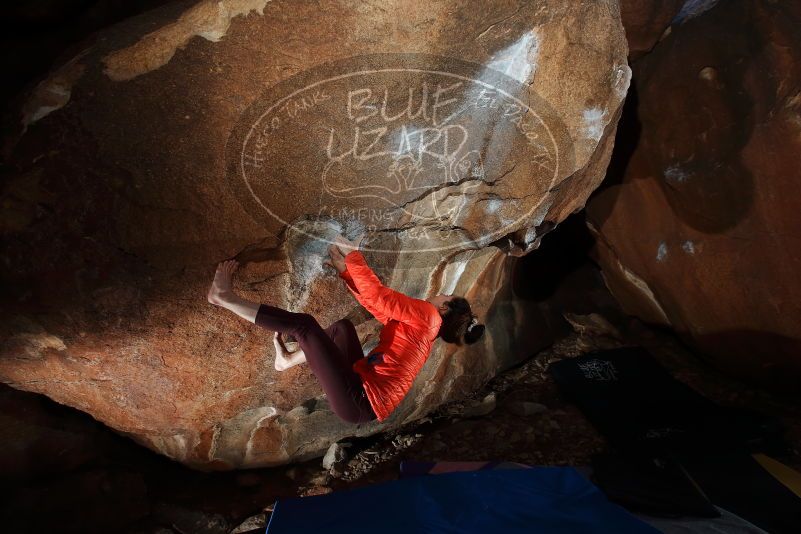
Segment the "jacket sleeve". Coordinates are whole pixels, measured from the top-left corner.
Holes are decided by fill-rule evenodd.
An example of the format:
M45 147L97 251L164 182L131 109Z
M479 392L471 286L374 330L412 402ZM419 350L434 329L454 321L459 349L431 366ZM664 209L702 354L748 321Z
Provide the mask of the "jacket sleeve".
M386 324L390 318L373 307L371 303L365 300L356 288L352 278L348 270L346 270L338 275L345 281L347 287L361 305L382 324Z
M425 301L413 298L384 286L367 264L362 254L358 251L352 251L345 258L345 263L354 287L358 293L357 300L381 322L380 316L402 322L428 326L431 321L431 304Z

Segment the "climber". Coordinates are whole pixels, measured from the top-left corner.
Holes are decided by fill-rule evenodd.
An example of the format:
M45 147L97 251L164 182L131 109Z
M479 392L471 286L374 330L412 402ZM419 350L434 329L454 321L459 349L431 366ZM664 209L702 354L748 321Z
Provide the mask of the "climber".
M236 260L222 261L218 266L207 298L209 302L229 310L248 321L275 332L273 341L276 349L275 369L282 371L306 361L322 386L332 410L345 422L358 423L386 419L405 396L430 353L434 341L438 336L448 343L473 344L481 338L485 328L472 313L468 301L460 296L437 295L425 300L415 299L384 286L368 266L359 249L360 239L353 242L339 235L334 244L329 247L329 259L324 262L335 268L356 300L383 325L377 346L365 357L354 326L348 319L340 319L324 330L310 314L287 311L270 305L251 302L239 297L233 290L231 278L238 265ZM288 335L297 340L298 350L287 351Z

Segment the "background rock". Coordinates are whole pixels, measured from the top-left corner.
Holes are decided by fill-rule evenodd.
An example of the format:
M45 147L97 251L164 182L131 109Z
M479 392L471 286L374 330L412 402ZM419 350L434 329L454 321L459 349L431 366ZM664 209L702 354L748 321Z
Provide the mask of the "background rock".
M495 410L496 406L496 397L494 393L490 393L478 402L467 406L461 415L467 418L485 416Z
M177 3L133 18L103 32L37 86L19 113L20 126L2 183L4 209L0 223L3 239L0 379L16 388L39 392L83 411L149 448L196 468L219 469L273 465L321 455L332 442L397 426L420 417L445 400L473 390L498 371L530 355L541 342L527 325L538 307L515 299L509 284L517 256L536 248L542 235L582 206L604 175L629 78L623 32L615 2L517 4L493 1L484 11L458 0L434 4L400 0L382 5L330 3L322 13L317 2L242 1ZM291 228L246 206L227 169L226 143L259 101L271 98L270 88L302 78L309 68L355 56L399 52L451 57L503 71L523 88L522 98L547 102L548 118L562 125L554 140L563 158L550 184L538 181L525 151L495 152L493 130L477 123L501 169L468 196L473 177L426 193L449 207L454 198L473 201L455 209L459 239L441 238L444 252L419 256L415 219L390 219L384 231L383 251L366 254L386 284L418 297L449 291L468 296L490 333L470 349L438 345L405 401L385 424L345 425L330 412L318 384L305 365L275 373L270 335L206 303L205 295L216 261L236 256L244 265L234 284L244 297L314 314L324 325L350 313L365 344L373 343L379 326L361 315L339 280L318 266L326 242L307 238L297 228L316 231L315 211L303 200L319 193L319 184L301 173L311 162L298 146L290 146L270 177L290 183L268 190L275 208L299 213ZM412 215L432 217L426 202L411 199ZM466 242L463 236L499 234L497 239ZM319 126L336 118L323 114Z
M330 470L338 464L344 463L347 459L347 447L352 445L349 443L332 443L325 454L322 461L322 467L327 470Z
M160 503L154 507L153 514L155 518L164 524L168 524L175 530L182 533L213 534L228 534L233 528L223 516L219 514L211 514L196 510L188 509L179 506Z
M723 2L683 23L635 66L636 98L633 102L641 124L641 135L620 182L602 190L588 205L588 220L599 236L596 252L609 287L627 311L653 323L669 325L719 367L766 386L795 392L801 372L801 283L797 274L801 265L801 222L797 186L801 177L798 155L801 143L801 39L797 30L801 22L801 7L797 3Z
M246 520L238 526L231 530L229 534L241 534L262 529L266 529L267 523L268 523L266 514L262 513L251 517Z
M621 0L620 4L621 16L629 48L629 61L635 61L650 51L668 28L671 22L679 12L686 0Z
M538 403L523 401L508 402L506 406L509 411L514 414L522 417L526 417L543 413L547 411L547 407L545 405Z
M621 339L621 335L615 326L610 323L606 318L599 314L594 313L583 315L572 313L565 313L564 316L565 319L577 333L585 335L590 334L597 336L606 336L617 339Z

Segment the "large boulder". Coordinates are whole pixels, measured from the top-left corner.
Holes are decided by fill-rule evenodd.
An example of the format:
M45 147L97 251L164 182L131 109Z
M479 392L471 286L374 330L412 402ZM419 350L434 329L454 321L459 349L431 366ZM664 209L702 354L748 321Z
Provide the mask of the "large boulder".
M509 282L516 257L537 248L541 236L582 206L603 177L630 77L617 2L487 2L478 9L470 1L306 2L223 0L171 4L105 30L39 84L20 113L20 127L3 184L2 343L0 378L15 388L38 392L82 410L147 447L198 469L219 469L273 465L322 455L331 443L348 436L363 436L419 418L442 402L475 389L496 372L530 355L537 345L536 306L514 298ZM366 346L375 342L379 324L364 317L340 280L320 265L329 240L338 232L367 235L365 254L386 284L419 298L450 291L467 296L489 329L482 342L464 349L439 342L406 399L386 422L349 426L334 416L307 365L276 373L270 333L206 303L205 294L217 261L236 256L243 265L234 284L243 297L313 314L325 325L347 315L354 320Z
M650 321L671 326L716 365L765 386L796 391L801 368L801 201L796 191L801 178L798 156L801 146L801 5L794 2L722 2L708 11L673 27L671 34L635 66L637 109L642 133L621 182L600 192L588 204L588 219L599 236L597 253L610 288L627 310Z

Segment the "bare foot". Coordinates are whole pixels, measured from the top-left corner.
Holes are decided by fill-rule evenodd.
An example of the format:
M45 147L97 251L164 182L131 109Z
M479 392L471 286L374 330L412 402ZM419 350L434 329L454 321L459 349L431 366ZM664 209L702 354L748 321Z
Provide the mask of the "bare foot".
M226 302L226 298L232 293L232 277L233 273L237 268L239 264L236 260L228 260L218 264L215 274L213 282L208 292L207 297L209 303L216 305L220 305Z
M276 332L273 339L275 350L275 359L274 366L277 371L283 371L289 368L289 362L285 355L286 354L286 350L281 339L280 333Z
M273 339L275 350L275 369L279 371L283 371L307 361L304 351L298 347L296 350L288 350L284 340L284 336L276 332L273 337Z

